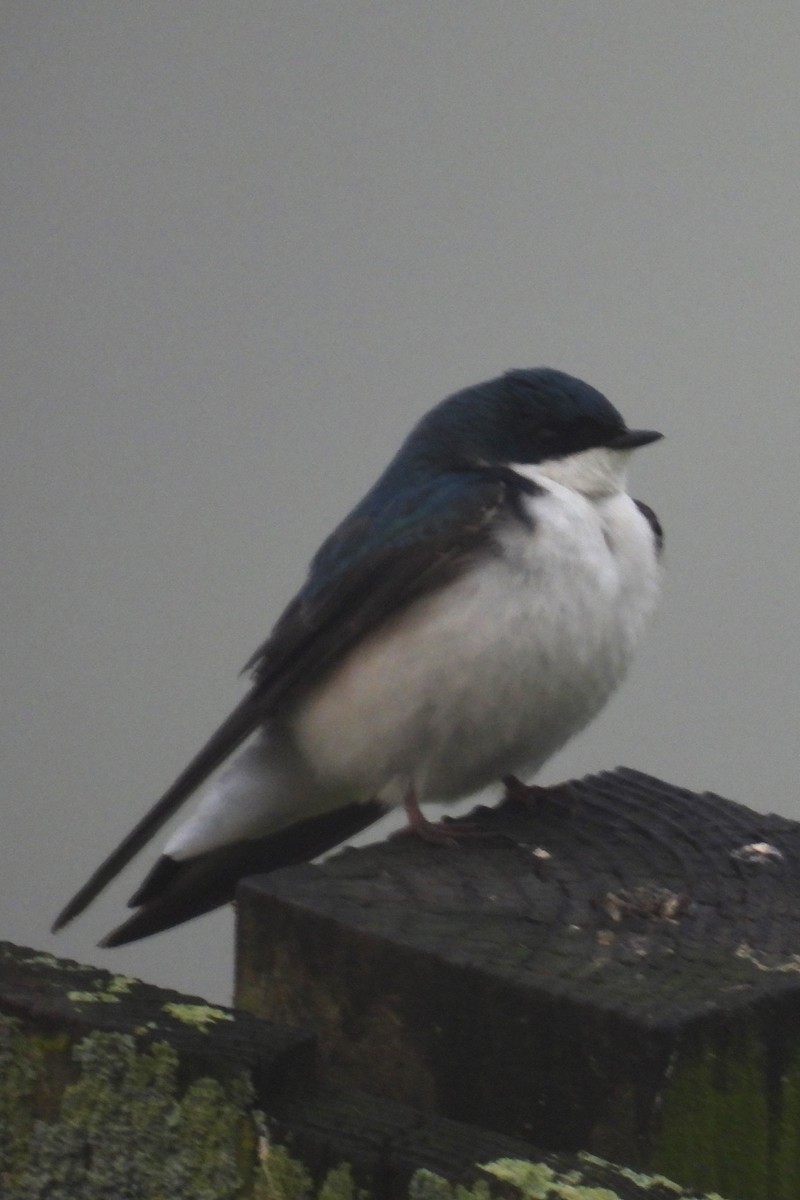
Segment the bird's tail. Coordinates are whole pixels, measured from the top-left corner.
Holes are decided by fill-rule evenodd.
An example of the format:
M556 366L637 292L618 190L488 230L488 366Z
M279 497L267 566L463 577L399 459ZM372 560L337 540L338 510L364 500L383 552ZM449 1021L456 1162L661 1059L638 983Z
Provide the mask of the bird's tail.
M176 860L166 856L160 858L130 903L138 909L128 920L109 934L100 944L105 947L119 946L167 929L207 912L233 899L238 881L245 876L266 873L282 867L311 860L340 844L383 816L387 808L375 799L364 803L350 803L336 809L309 817L262 837L230 843L188 859Z
M124 868L140 850L204 781L253 731L261 721L262 715L253 693L249 693L237 706L167 791L95 871L59 914L51 929L56 932L85 910L97 896Z

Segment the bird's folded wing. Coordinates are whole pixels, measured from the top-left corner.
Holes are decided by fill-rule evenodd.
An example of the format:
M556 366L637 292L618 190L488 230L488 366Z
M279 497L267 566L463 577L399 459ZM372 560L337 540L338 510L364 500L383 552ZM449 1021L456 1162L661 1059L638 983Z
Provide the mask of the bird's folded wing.
M446 585L465 569L476 552L490 544L499 519L519 510L519 492L535 486L510 471L491 468L449 473L424 486L396 492L376 512L363 501L323 545L311 565L308 580L277 623L269 639L253 655L244 669L254 671L256 692L266 712L299 698L320 676L344 657L348 649L414 601Z
M171 786L95 872L55 919L54 932L79 915L219 765L263 722L279 710L286 711L358 641L415 600L445 585L465 569L476 552L490 545L498 520L522 517L521 492L537 490L534 485L502 467L441 473L427 483L389 489L383 501L379 484L325 542L313 560L306 583L278 621L270 637L251 658L245 669L254 671L254 686Z

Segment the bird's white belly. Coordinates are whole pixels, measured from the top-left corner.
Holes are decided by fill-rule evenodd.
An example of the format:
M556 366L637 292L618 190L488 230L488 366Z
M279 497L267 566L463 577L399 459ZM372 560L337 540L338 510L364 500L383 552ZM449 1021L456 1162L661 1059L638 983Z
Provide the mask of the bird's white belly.
M497 552L443 590L421 600L358 646L303 704L290 725L300 752L321 781L397 801L412 781L420 799L450 799L465 795L508 773L535 770L598 711L623 676L643 624L655 604L659 575L650 527L627 495L621 494L596 504L554 483L546 496L533 497L534 527L515 521L505 529Z

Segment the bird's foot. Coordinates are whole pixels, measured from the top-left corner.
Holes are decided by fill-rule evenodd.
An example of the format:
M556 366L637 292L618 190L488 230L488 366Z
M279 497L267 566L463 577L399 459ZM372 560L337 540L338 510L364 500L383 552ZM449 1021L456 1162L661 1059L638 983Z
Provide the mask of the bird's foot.
M517 777L513 775L503 776L502 783L505 789L505 795L506 799L522 802L527 802L530 790L529 786L524 783Z
M407 825L392 835L393 837L414 835L430 843L454 847L464 838L489 837L495 836L481 829L473 822L446 817L441 821L434 822L425 816L420 807L414 789L409 787L404 800L404 806L407 817Z
M505 790L505 798L514 801L522 803L534 808L541 802L547 800L551 801L555 799L560 791L569 792L566 784L556 784L545 786L533 784L527 785L515 776L507 775L502 780Z
M420 819L409 820L407 824L392 834L392 838L408 836L416 836L429 843L454 847L467 838L478 839L497 840L498 835L488 830L480 828L473 822L468 822L457 818L447 817L440 821L433 822L420 813Z

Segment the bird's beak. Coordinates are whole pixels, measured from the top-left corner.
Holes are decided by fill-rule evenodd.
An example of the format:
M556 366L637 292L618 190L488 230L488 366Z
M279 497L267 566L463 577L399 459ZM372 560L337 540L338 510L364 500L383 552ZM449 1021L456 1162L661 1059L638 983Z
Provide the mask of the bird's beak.
M609 448L617 450L631 450L651 443L661 439L664 435L657 431L649 430L627 429L607 443Z

